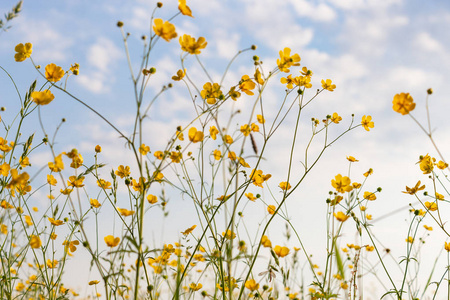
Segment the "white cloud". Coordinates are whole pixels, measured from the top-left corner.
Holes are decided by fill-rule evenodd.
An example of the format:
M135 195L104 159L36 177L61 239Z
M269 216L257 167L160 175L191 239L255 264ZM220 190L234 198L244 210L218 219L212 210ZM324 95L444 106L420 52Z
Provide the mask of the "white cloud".
M117 61L121 56L121 52L115 44L111 40L100 36L94 44L90 46L86 54L89 65L89 69L79 75L77 81L84 87L90 91L96 93L103 93L109 90L110 86L109 85L113 83L114 76L113 75L113 70L117 63Z
M294 7L295 10L298 15L304 17L309 18L315 21L329 22L335 20L337 16L336 12L328 5L323 3L316 4L315 6L314 1L300 0L291 0L290 2Z
M418 34L417 35L414 42L415 46L425 51L442 53L444 49L443 45L437 40L431 36L428 32L422 32Z

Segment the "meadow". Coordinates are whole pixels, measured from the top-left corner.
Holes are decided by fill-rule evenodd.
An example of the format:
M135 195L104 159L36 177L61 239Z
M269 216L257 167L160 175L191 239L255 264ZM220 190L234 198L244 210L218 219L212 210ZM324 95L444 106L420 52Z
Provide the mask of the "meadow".
M140 56L133 56L126 22L118 21L116 27L122 38L128 67L130 94L127 104L134 112L129 127L110 117L70 88L72 80L82 74L84 66L74 62L70 67L33 59L37 51L29 41L17 44L10 54L17 64L27 64L27 72L34 72L36 78L22 91L16 77L0 65L2 76L16 92L15 98L1 104L0 159L0 299L329 299L450 299L448 230L444 211L449 198L447 173L450 169L434 137L428 102L433 95L432 88L424 87L424 107L417 107L411 93L401 92L392 95L392 109L424 133L416 138L432 145L434 153L425 153L410 163L423 174L401 191L410 197L408 222L402 230L404 238L400 256L393 256L376 232L371 206L383 196L383 182L371 182L372 168L359 173L357 157L346 156L346 167L339 172L323 174L329 185L320 187L324 211L292 211L288 205L299 200L296 192L315 184L309 178L333 147L359 133L370 134L377 126L370 113L346 115L333 111L317 116L322 98L340 88L328 77L315 79L315 73L294 49L282 46L275 61L261 60L256 44L240 50L226 63L223 74L212 73L203 61L202 51L211 46L205 37L177 33L176 21L194 14L184 0L180 0L171 18L163 19L159 15L165 4L157 1L149 18L150 30L141 37ZM54 123L46 110L63 97L82 106L92 123L108 127L121 150L122 155L109 162L103 145L99 144L82 151L59 133L66 127L66 119ZM159 117L154 107L176 89L184 91L185 103L182 109L189 121L170 119L164 128L153 121ZM161 85L154 83L159 74L154 53L170 44L179 46L178 69ZM424 257L430 233L436 231L443 237L437 257ZM314 225L296 226L295 220L316 212L325 232L315 233ZM252 71L231 79L227 77L240 57ZM3 30L22 12L20 1L0 23ZM305 235L312 232L323 240L323 248L318 250ZM162 227L184 224L183 230L166 236ZM268 102L267 91L277 85L279 102ZM43 164L34 164L43 153L52 158ZM414 112L419 109L425 112L424 120L415 118ZM8 109L12 101L18 108L15 112ZM8 38L5 30L0 39Z

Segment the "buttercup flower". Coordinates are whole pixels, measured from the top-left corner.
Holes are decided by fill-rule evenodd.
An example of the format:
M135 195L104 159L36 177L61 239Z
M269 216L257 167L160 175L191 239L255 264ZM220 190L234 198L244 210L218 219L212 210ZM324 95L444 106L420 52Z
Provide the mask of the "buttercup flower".
M163 20L159 18L158 18L154 20L154 24L153 29L156 35L160 36L162 38L168 42L173 38L177 37L177 34L175 30L175 26L169 22L167 21L163 22Z
M278 245L274 247L273 250L278 257L284 257L288 255L290 251L288 247L284 247L284 246L282 247Z
M120 238L119 237L115 237L111 235L109 235L104 237L104 240L108 247L115 247L119 244L120 240Z
M178 81L182 80L185 76L185 74L186 70L181 70L181 69L177 71L177 75L173 76L172 75L172 80L177 81Z
M219 132L217 128L215 126L211 126L210 129L210 135L213 140L216 140L216 136Z
M414 110L416 104L413 101L413 100L412 96L408 93L399 93L401 94L396 94L393 99L393 110L404 115L409 114L410 111Z
M203 132L199 131L194 127L191 127L188 132L188 136L190 141L194 143L195 143L199 142L203 140L204 136Z
M262 239L261 237L261 245L262 245L267 248L273 247L272 246L271 241L269 239L266 235L263 235Z
M131 167L127 166L120 165L116 171L115 170L115 174L119 176L121 178L127 177L131 174L130 172L130 168Z
M268 213L272 215L275 214L276 210L276 207L273 205L269 205L267 208Z
M340 174L339 174L334 177L336 178L331 181L332 186L336 189L336 191L340 193L349 192L353 189L353 186L351 185L351 181L349 177L345 176L344 177Z
M291 56L291 49L287 47L283 49L285 50L279 52L280 58L281 59L277 59L277 64L280 70L281 71L287 73L291 70L288 69L292 66L300 66L300 63L299 63L301 59L299 55L295 54Z
M428 154L420 160L420 168L423 172L423 174L427 174L431 173L434 167L435 158L430 157Z
M206 39L203 37L199 37L197 42L195 38L190 36L190 35L185 34L179 38L179 42L182 50L191 54L199 54L202 52L199 50L206 48L207 44Z
M280 183L279 185L282 190L288 190L292 187L291 186L288 182L280 182Z
M218 98L219 99L223 99L223 94L218 83L214 83L212 84L208 82L204 84L203 89L201 92L201 97L206 100L207 104L215 104Z
M250 279L245 282L245 287L251 291L254 291L259 289L259 285L254 279Z
M446 251L450 252L450 243L445 242L445 246L444 247Z
M338 124L342 119L341 115L340 117L336 112L332 114L331 120L332 122Z
M32 248L37 249L35 248L40 248L42 244L42 243L39 236L33 235L32 236L31 234L29 243Z
M326 79L326 81L322 79L321 81L323 89L333 92L336 87L336 85L332 83L331 79Z
M31 56L32 52L32 44L30 43L26 43L25 45L21 43L17 45L16 44L15 51L17 52L14 57L16 62L21 62L25 60L27 58Z
M366 199L370 201L376 200L376 195L373 193L367 191L365 192L364 193L364 199Z
M372 120L371 122L372 118L370 115L366 117L366 115L365 114L362 118L361 124L364 128L367 131L371 130L368 128L374 128L374 123Z
M38 105L46 105L53 101L54 97L50 90L46 90L42 91L33 91L31 94L32 101L36 103Z
M60 80L61 80L65 73L63 69L59 66L58 66L53 63L48 65L45 68L45 75L46 79L52 82L57 82Z
M403 193L407 193L408 194L413 195L419 191L425 189L425 185L420 186L421 182L422 181L418 181L414 187L410 188L406 186L406 191L403 191Z
M194 291L198 291L199 290L203 287L201 283L195 284L196 283L191 283L189 286L190 289Z
M337 220L341 222L344 222L350 217L341 211L338 212L333 214Z
M191 10L186 4L186 0L180 0L178 1L179 5L178 7L180 11L183 15L187 15L188 16L193 17L192 14ZM200 285L201 287L201 284Z
M256 86L256 84L252 81L248 75L243 75L239 84L239 88L240 88L242 92L246 93L248 95L254 95L254 93L250 90L253 90Z

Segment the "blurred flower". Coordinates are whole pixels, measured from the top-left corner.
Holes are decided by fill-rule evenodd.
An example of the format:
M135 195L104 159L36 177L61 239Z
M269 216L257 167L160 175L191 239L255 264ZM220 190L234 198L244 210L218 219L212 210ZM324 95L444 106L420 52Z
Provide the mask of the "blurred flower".
M196 42L195 38L190 36L190 35L185 34L179 38L179 42L182 50L191 54L199 54L202 52L199 50L206 48L207 44L206 39L203 37L199 37L197 41Z
M33 91L31 94L32 101L36 103L38 105L46 105L53 101L54 97L50 90L46 90L42 91Z
M290 251L288 247L284 247L284 246L282 247L278 245L273 248L273 249L275 253L278 257L284 257L288 255Z
M251 291L254 291L259 289L259 285L254 279L250 279L245 282L245 287Z
M332 80L330 79L326 79L326 81L322 79L321 81L323 89L333 92L336 87L336 85L334 84L332 84Z
M178 0L179 5L178 8L183 15L187 15L188 16L193 17L192 14L191 10L186 4L186 0Z
M120 238L119 237L115 237L111 235L109 235L104 237L104 240L108 247L115 247L119 244L120 240Z
M194 143L196 143L202 141L204 137L204 135L202 131L196 131L198 130L194 127L191 127L188 132L188 136L190 141Z
M340 211L336 213L333 213L333 214L337 220L341 222L344 222L350 217L341 211Z
M414 110L416 104L413 101L413 100L412 96L408 93L399 93L401 94L396 94L393 99L393 110L404 115L409 114L410 111Z
M156 35L160 36L162 38L168 42L173 38L177 37L177 34L175 30L175 26L169 22L167 21L163 22L163 20L159 18L158 18L154 20L154 24L153 29Z

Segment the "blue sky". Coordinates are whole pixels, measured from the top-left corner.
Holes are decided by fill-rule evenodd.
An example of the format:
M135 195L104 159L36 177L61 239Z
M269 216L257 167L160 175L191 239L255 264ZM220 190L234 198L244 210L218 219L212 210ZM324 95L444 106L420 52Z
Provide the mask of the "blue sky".
M218 80L230 58L239 50L257 44L257 52L246 52L237 59L224 84L235 84L242 74L252 71L251 56L260 55L268 71L274 67L279 50L288 47L301 56L301 63L314 71L313 83L318 88L321 79L331 78L338 88L333 92L321 94L319 101L307 114L305 120L338 112L347 123L353 112L358 122L362 115L371 114L376 127L368 133L361 129L352 132L331 148L305 186L296 196L299 200L287 204L295 220L300 229L315 220L301 214L307 210L324 210L324 200L331 188L330 181L335 174L347 172L348 166L345 156L352 155L361 161L351 168L355 174L361 174L371 167L375 170L367 188L383 187L383 191L373 205L374 219L407 204L412 200L400 191L420 180L426 180L415 164L421 154L436 154L425 136L411 120L392 111L392 98L396 93L410 92L417 103L417 119L425 121L425 90L431 87L436 91L429 101L435 137L444 154L449 151L447 112L450 108L447 83L450 76L450 40L448 30L450 26L450 3L445 1L391 0L335 0L321 1L291 0L283 1L263 0L218 1L187 0L195 18L180 16L173 21L179 35L184 33L206 37L208 44L201 57L213 76ZM120 31L115 25L119 19L125 23L125 30L131 33L129 41L134 66L138 66L141 49L140 36L148 33L150 15L155 5L153 1L25 1L21 15L11 23L12 29L0 34L0 65L9 71L23 93L35 78L41 80L28 61L21 63L14 62L14 46L19 43L33 42L33 60L43 66L52 62L66 69L76 62L80 64L80 75L69 79L68 89L127 131L134 107L130 77L126 63ZM109 128L81 106L62 94L56 94L56 100L42 110L46 124L51 132L62 117L68 119L58 138L58 143L90 152L97 143L103 146L105 159L114 167L123 150L123 144ZM163 96L155 107L155 115L146 126L150 135L148 144L154 149L164 146L165 138L177 125L189 120L186 90L178 87ZM171 78L180 67L180 49L176 39L168 43L160 40L154 53L154 65L158 71L149 89L149 97ZM406 235L406 212L387 218L387 225L380 224L379 234L396 245L399 237ZM0 74L0 105L8 108L1 118L8 120L17 108L17 98L10 82L4 74ZM282 99L283 86L274 81L267 93L268 104L275 106ZM177 1L166 2L155 16L167 19L176 11ZM284 129L276 143L281 147L289 144L289 129ZM206 81L199 72L193 57L186 64L191 67L199 82ZM0 12L7 12L17 1L3 0L0 4ZM41 134L34 119L25 125L27 129ZM49 154L39 153L35 160L44 163L50 160ZM282 171L278 164L266 166L274 173ZM437 247L443 244L443 238L435 238ZM393 224L403 229L392 233ZM183 214L174 207L174 216ZM193 224L180 224L183 230ZM315 235L305 231L312 241ZM268 152L276 156L276 148Z

